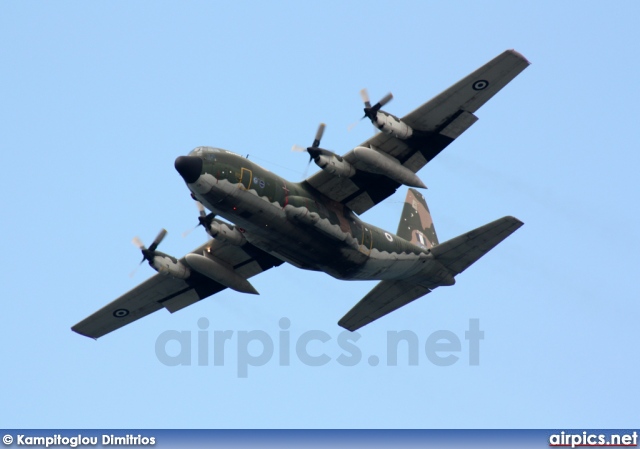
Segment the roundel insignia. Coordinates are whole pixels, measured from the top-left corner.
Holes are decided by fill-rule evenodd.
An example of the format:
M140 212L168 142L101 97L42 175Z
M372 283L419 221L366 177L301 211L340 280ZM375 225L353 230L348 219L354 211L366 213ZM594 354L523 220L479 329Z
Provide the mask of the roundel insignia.
M386 238L389 242L393 242L393 238L390 233L385 232L385 236Z
M489 84L489 82L485 80L478 80L473 83L472 88L477 91L485 89Z
M120 318L126 317L130 312L126 309L118 309L113 312L113 316Z

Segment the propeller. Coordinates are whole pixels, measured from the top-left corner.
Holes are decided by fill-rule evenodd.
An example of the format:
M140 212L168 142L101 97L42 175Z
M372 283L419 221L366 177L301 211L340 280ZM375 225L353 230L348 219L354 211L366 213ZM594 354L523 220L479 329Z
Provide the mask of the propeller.
M143 257L140 263L141 264L146 260L152 262L153 258L155 254L155 251L168 232L164 229L161 230L151 245L147 249L141 240L137 236L132 239L132 243L141 250Z
M390 102L393 98L392 92L386 95L378 102L375 105L371 106L367 89L361 89L360 94L365 106L364 110L364 114L363 118L367 117L373 121L376 119L376 113L385 105Z
M196 201L196 206L199 212L198 220L199 222L195 227L190 229L182 234L183 237L186 237L188 235L199 226L203 226L207 230L211 224L211 223L215 216L216 215L212 213L206 214L204 206L198 201Z
M375 127L375 121L377 116L377 112L385 105L390 102L393 98L392 93L389 93L382 98L382 99L372 106L370 100L368 92L366 88L365 88L360 91L360 95L364 104L364 116L358 121L352 124L347 128L350 132L359 122L365 118L369 118Z
M322 150L319 146L326 127L325 123L320 123L318 128L313 142L311 146L306 148L295 144L292 148L292 151L297 152L301 152L308 151L310 157L309 163L313 159L319 156L324 151L329 151L327 150Z
M306 173L310 164L312 160L318 158L321 154L328 155L333 155L334 153L328 150L323 149L319 147L326 125L321 122L318 128L313 142L311 146L306 148L295 144L292 148L292 151L297 152L308 152L310 157L309 162L305 171L304 177L306 178Z

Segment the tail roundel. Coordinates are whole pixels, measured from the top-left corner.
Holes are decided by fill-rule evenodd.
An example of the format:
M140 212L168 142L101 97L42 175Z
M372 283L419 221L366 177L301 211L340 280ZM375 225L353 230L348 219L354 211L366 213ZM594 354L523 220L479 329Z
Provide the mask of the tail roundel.
M432 218L428 207L426 201L421 193L415 189L409 188L407 194L399 225L396 235L418 246L429 249L439 244Z

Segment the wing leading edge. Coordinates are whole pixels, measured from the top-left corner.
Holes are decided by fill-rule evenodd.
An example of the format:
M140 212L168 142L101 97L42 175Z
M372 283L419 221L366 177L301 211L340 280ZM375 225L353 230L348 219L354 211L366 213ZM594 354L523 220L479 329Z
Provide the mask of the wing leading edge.
M158 310L164 308L173 313L192 304L228 288L192 270L191 276L186 281L168 276L157 274L73 326L72 330L79 334L96 339ZM195 249L192 254L201 254L208 249L211 254L228 265L239 275L246 279L283 263L279 260L250 244L246 244L241 247L228 244L217 240L213 240Z
M416 131L415 135L406 141L380 132L359 146L373 148L395 158L405 167L417 172L473 124L478 118L473 114L478 109L527 67L530 63L519 53L513 50L507 50L412 112L400 119ZM351 178L334 176L321 169L304 182L331 199L341 203L360 214L392 195L401 184L383 175L359 171ZM357 165L357 159L353 150L343 156L348 162Z

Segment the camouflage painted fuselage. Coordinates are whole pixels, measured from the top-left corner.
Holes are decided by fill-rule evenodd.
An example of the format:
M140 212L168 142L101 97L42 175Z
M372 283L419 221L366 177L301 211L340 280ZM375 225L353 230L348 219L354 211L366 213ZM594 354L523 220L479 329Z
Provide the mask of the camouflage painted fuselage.
M454 282L452 277L432 256L428 247L414 244L396 235L362 221L348 208L327 198L305 183L289 182L247 159L229 151L199 146L188 155L203 159L202 171L198 179L188 185L195 198L216 214L234 223L243 233L247 241L280 259L300 268L325 272L338 279L352 280L414 279L422 284L437 285L450 285Z

